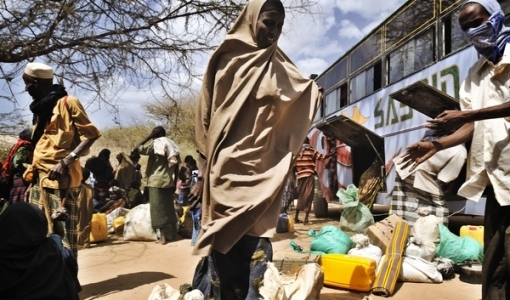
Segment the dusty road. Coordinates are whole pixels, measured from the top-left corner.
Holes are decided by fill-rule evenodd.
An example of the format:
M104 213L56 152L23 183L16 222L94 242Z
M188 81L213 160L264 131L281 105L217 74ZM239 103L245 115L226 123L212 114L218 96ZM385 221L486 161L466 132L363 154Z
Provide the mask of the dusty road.
M80 294L80 299L146 300L154 286L160 283L167 283L173 287L178 289L181 284L190 283L199 258L191 255L190 240L182 240L164 245L160 245L153 242L133 242L123 241L121 237L112 237L106 242L93 245L89 248L79 251L79 278L84 290ZM458 280L458 275L455 279L438 284L408 283L397 283L396 293L390 298L399 300L422 299L481 300L481 286L464 283ZM307 250L312 239L306 235L310 228L317 230L326 225L336 225L339 219L312 219L313 225L305 226L297 223L295 233L278 234L273 240L274 254L275 259L295 255L289 246L289 241L293 239ZM330 300L337 299L360 300L367 296L373 300L386 298L371 295L367 293L361 293L325 287L321 294L321 299Z

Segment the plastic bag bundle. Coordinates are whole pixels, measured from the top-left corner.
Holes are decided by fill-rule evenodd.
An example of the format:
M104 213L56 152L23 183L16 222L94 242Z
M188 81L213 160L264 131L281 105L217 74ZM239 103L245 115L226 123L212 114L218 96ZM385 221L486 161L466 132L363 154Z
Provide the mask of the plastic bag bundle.
M405 255L403 260L402 267L401 271L399 275L399 281L409 282L428 283L441 283L443 279L441 274L433 263L418 257L409 256Z
M374 245L370 244L368 236L361 234L357 234L351 237L352 242L355 244L354 248L350 249L347 254L355 256L358 256L372 259L376 261L376 265L378 265L381 258L383 254L381 249Z
M472 238L468 237L460 237L450 232L447 227L439 223L440 237L440 242L436 249L436 256L441 257L449 258L456 264L466 261L483 261L483 248L479 242Z
M349 184L346 189L338 189L337 195L345 208L341 215L340 222L340 228L344 231L350 233L364 233L368 227L374 224L374 219L368 207L363 204L359 202L359 192L357 187L353 184Z
M437 245L440 241L440 231L437 225L441 223L439 219L434 215L430 215L418 218L413 226L414 236L420 238L421 240L433 242Z
M432 241L424 240L418 237L414 236L410 237L404 253L406 255L418 257L422 258L430 262L433 260L436 254L436 245Z
M131 210L121 207L115 209L107 215L107 225L108 233L115 233L115 229L113 223L113 221L117 218L121 216L126 216L130 211Z
M431 262L436 266L436 267L443 277L443 280L447 280L452 279L455 277L455 272L454 265L453 261L447 258L437 257Z
M153 241L157 240L157 236L151 225L150 208L149 204L141 204L132 209L130 213L126 215L125 219L124 232L124 240L132 240Z
M169 285L165 283L163 283L154 287L151 293L148 298L148 300L178 300L180 297L180 292Z
M300 267L296 273L288 276L280 274L278 270L273 263L268 263L259 292L263 300L300 300L304 299L311 300L316 300L320 299L320 292L323 286L324 278L324 274L320 267L316 264L306 264Z
M332 253L345 254L351 249L353 245L351 240L349 236L344 232L338 228L332 225L328 225L323 227L318 233L312 229L309 230L308 235L314 238L310 246L311 251L321 252L323 253L330 254Z

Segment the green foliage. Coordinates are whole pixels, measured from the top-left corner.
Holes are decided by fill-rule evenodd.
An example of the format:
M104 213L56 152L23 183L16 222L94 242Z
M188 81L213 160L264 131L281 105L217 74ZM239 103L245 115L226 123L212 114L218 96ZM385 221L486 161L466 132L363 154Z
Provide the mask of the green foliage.
M102 129L102 137L95 142L91 149L91 155L97 155L102 148L109 148L114 159L116 153L124 152L129 154L136 145L148 136L152 129L156 126L163 126L167 132L167 136L175 142L179 147L181 151L181 160L187 155L191 155L196 158L198 157L196 150L194 129L195 119L195 95L189 95L179 99L172 99L168 97L147 104L143 107L149 117L144 121L140 119L133 119L126 125L115 127L110 127ZM145 159L143 157L140 163L144 166Z

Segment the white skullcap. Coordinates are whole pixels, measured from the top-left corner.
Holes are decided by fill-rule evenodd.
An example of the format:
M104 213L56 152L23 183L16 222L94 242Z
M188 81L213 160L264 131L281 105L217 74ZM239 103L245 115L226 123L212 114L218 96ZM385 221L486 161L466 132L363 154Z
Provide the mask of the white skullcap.
M53 79L53 71L51 67L47 65L40 63L35 62L31 63L28 63L24 71L25 74L30 76L34 78L43 79Z

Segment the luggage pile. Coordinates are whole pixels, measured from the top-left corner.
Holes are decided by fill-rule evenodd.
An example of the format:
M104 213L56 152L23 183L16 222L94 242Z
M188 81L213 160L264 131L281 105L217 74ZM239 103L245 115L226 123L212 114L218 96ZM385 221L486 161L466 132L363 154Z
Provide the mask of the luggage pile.
M326 226L317 232L310 230L309 235L315 238L310 245L310 250L306 251L292 240L291 247L297 252L316 258L300 262L302 264L315 263L320 266L324 273L324 285L357 291L370 292L376 295L391 296L395 290L396 282L440 283L454 277L456 272L460 274L460 280L470 283L481 283L481 264L483 260L483 227L465 226L461 229L461 236L457 236L448 230L435 216L431 215L419 218L412 228L409 224L396 215L391 215L385 219L368 226L363 233L349 234L334 226ZM292 259L291 269L295 270L299 265L299 259ZM284 273L285 266L280 260L274 263Z

